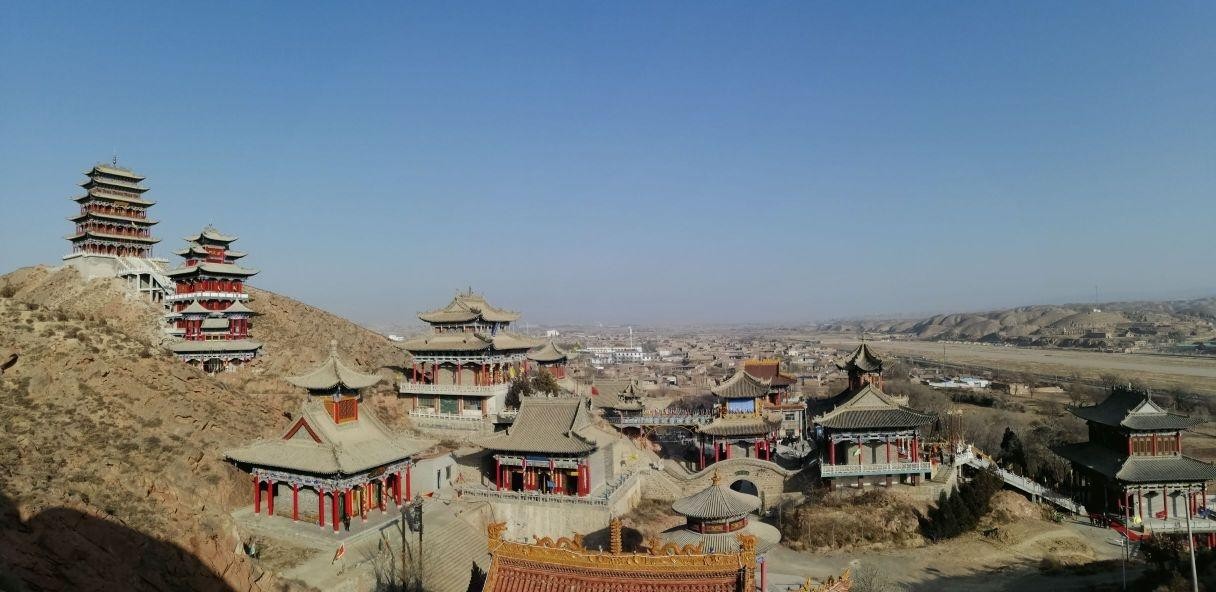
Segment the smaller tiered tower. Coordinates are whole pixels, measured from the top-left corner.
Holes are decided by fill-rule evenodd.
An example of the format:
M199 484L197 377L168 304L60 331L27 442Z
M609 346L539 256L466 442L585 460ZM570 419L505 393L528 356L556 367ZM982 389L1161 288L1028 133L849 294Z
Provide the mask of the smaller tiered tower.
M208 372L231 369L254 358L262 344L249 339L250 319L255 313L244 304L249 298L244 285L257 271L240 266L235 262L247 254L228 248L238 237L224 235L209 225L199 234L186 238L187 246L175 253L185 259L183 266L167 273L176 283L175 293L167 298L172 308L169 317L172 324L170 332L185 339L171 347L180 360L200 365Z

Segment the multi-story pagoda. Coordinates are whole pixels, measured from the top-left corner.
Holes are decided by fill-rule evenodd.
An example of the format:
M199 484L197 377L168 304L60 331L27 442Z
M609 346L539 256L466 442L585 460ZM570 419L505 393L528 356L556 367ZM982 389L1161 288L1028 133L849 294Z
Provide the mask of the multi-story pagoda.
M521 315L491 306L481 295L469 291L458 293L445 308L418 314L419 319L431 325L431 334L405 342L402 347L413 356L412 366L407 368L406 379L399 386L399 393L409 401L412 416L426 427L484 429L485 419L505 409L505 399L511 381L528 372L532 365L527 352L538 345L535 341L510 332L510 324Z
M225 235L208 225L198 234L186 238L186 247L175 252L185 260L182 266L167 273L175 282L175 293L165 298L170 304L169 320L172 326L170 331L185 340L171 345L172 351L183 361L200 365L208 372L232 369L254 358L261 347L260 343L250 339L250 319L255 313L244 304L249 298L244 285L257 271L243 267L236 262L247 254L229 248L238 237Z
M744 361L742 370L752 377L767 384L769 389L765 406L770 410L781 413L782 419L779 434L785 438L802 438L806 427L806 405L800 394L791 391L791 387L798 383L796 378L781 371L780 360L773 358L753 359Z
M731 378L710 389L718 399L716 417L708 424L699 428L698 435L699 466L704 468L707 462L706 445L711 445L713 462L732 458L737 455L771 461L773 447L782 419L781 414L768 410L766 406L770 390L769 385L742 370L738 370Z
M155 203L143 197L148 188L141 184L145 177L117 165L96 165L85 173L89 178L82 184L85 194L71 198L79 204L79 213L68 218L75 223L75 232L66 237L71 244L71 252L63 257L65 263L79 270L85 278L116 277L123 279L130 288L153 302L160 303L172 287L172 281L164 275L168 261L153 258L152 248L159 240L150 234L157 221L148 217L148 209Z
M817 406L821 412L813 420L819 431L821 476L833 490L840 484L854 484L858 487L881 484L889 486L896 481L914 485L932 472L932 463L926 460L920 445L920 430L934 421L934 416L907 408L902 401L882 392L882 361L863 343L838 366L848 374L848 385L844 391Z
M1071 489L1074 495L1091 513L1121 515L1129 525L1138 525L1147 532L1185 532L1187 518L1196 518L1191 526L1194 532L1216 533L1216 522L1197 518L1199 509L1207 506L1206 483L1216 478L1216 467L1182 454L1182 432L1206 421L1168 411L1155 402L1149 392L1127 387L1117 387L1098 405L1071 408L1071 413L1088 423L1088 442L1058 446L1054 451L1070 462L1072 469Z
M581 397L543 398L528 397L522 400L517 418L505 432L480 440L479 445L493 452L495 488L500 491L520 491L584 497L589 495L606 482L605 467L611 466L608 460L609 451L598 446L590 411L586 399Z
M80 213L68 219L76 224L75 233L67 237L72 244L72 254L81 253L125 257L152 258L152 246L160 240L152 236L151 229L158 221L147 217L147 209L155 203L142 197L148 188L142 185L143 177L126 168L99 164L87 172L88 180L82 183L85 193L72 199L80 204Z
M276 439L261 440L226 453L226 458L252 475L253 509L260 514L264 496L267 515L287 514L288 510L276 510L276 500L289 493L291 520L315 519L320 527L325 527L327 518L334 532L338 532L342 523L355 518L366 519L373 508L384 513L390 500L397 508L412 495L411 469L414 457L433 443L392 435L373 413L360 414L361 391L379 382L380 377L352 369L338 358L335 340L331 345L329 357L309 373L287 379L290 383L307 390L308 396L297 419Z

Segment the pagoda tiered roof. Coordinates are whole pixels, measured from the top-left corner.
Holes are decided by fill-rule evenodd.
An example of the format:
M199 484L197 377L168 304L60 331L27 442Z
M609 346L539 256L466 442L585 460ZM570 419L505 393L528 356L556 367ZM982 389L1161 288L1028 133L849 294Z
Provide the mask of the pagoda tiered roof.
M773 526L749 518L749 514L761 508L761 500L757 497L732 490L722 483L721 475L715 471L709 487L695 494L676 500L671 506L673 510L689 519L690 523L669 529L662 534L664 539L678 546L692 546L711 553L734 552L740 550L740 534L754 540L756 552L763 552L777 545L780 540L780 532ZM733 523L741 519L747 519L746 525L739 529L727 532L699 532L690 528L692 523Z
M87 236L93 236L101 238L123 241L131 241L152 244L160 242L160 239L153 237L136 236L119 234L113 234L89 229L85 229L72 235L69 235L65 238L72 239L77 239Z
M484 296L469 291L458 293L448 305L442 308L418 314L418 318L428 323L435 324L468 323L479 319L489 322L512 322L518 320L521 314L494 307L487 302Z
M199 244L203 242L209 241L226 244L238 240L238 237L234 236L225 235L220 232L211 225L207 225L200 233L184 238L187 243L195 244Z
M103 193L106 188L88 188L85 194L73 197L71 199L78 202L83 202L89 199L99 199L113 201L119 201L142 206L150 206L155 204L155 201L144 199L141 197L135 197L118 194L111 194ZM142 191L146 191L145 187Z
M737 370L732 377L720 384L710 389L713 394L720 398L727 399L752 399L766 396L769 391L769 385L742 370Z
M107 175L121 177L137 181L141 181L146 178L127 168L115 165L97 164L84 173L87 175L91 175L95 173L99 173Z
M209 254L203 246L196 242L188 242L187 247L176 251L175 254L184 257L189 257L192 255L200 257L204 257ZM238 259L246 256L247 253L239 251L225 250L225 256L229 259Z
M879 429L914 429L931 423L936 416L919 412L899 405L877 387L871 384L867 384L854 392L845 392L829 400L830 410L814 418L814 422L826 428L841 430Z
M591 403L597 408L627 411L638 411L644 408L641 398L645 395L644 387L635 380L598 380L592 383L596 393Z
M517 418L505 432L482 439L478 445L494 451L559 455L580 455L590 453L596 449L593 436L584 432L594 429L585 399L581 397L548 398L526 397L521 402Z
M1204 423L1205 420L1170 412L1153 401L1151 393L1127 387L1114 388L1108 397L1097 405L1069 408L1072 414L1088 422L1134 431L1177 430L1189 428Z
M303 403L300 416L279 438L260 440L246 446L225 452L225 457L231 461L301 473L320 475L353 475L406 459L431 447L435 443L393 434L371 413L361 414L357 420L336 423L321 400L315 399Z
M1150 483L1191 482L1216 480L1216 466L1183 455L1159 455L1155 456L1137 455L1127 456L1102 445L1087 442L1056 446L1052 449L1062 457L1106 477L1127 483Z
M693 495L678 499L671 504L672 509L685 517L706 520L725 520L744 516L759 509L761 502L758 497L731 490L721 484L721 477L716 471L712 479L711 486Z
M213 339L209 340L182 341L171 344L170 348L174 353L180 354L219 352L244 352L257 350L263 346L260 342L250 339Z
M843 370L854 370L863 373L878 373L882 371L883 365L881 358L874 354L866 342L862 342L852 353L841 361L837 363L837 367Z
M135 181L130 181L108 177L98 176L90 174L91 176L85 181L79 184L84 188L92 184L98 184L114 186L137 192L143 192L149 189Z
M738 413L728 414L716 418L710 423L699 428L700 433L721 437L758 436L772 432L780 427L783 415L779 412L760 413Z
M138 224L156 225L160 220L130 216L119 214L94 211L88 211L72 216L66 218L70 221L78 221L89 218L100 218L113 219L132 222Z
M409 340L401 344L402 348L412 353L443 352L476 352L489 350L493 343L492 339L479 333L463 332L449 332L447 333L436 333Z
M381 381L381 377L374 374L363 373L351 368L341 361L337 353L337 340L330 342L329 356L311 371L303 375L287 377L286 380L292 384L314 391L329 390L341 387L353 390L357 390L370 387Z

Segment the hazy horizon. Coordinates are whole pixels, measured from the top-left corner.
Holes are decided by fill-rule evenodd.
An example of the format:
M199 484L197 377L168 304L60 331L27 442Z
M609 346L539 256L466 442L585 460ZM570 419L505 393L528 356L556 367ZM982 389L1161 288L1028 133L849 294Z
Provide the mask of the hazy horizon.
M1216 43L1213 4L1021 3L1015 5L903 4L702 4L364 5L362 10L327 10L324 5L221 4L204 11L148 2L86 12L74 6L16 5L0 25L0 192L0 270L61 261L83 170L112 158L148 177L158 256L172 259L183 238L209 223L240 238L236 245L261 272L252 283L373 326L411 325L418 311L439 307L468 285L533 323L662 325L800 323L846 318L980 311L1020 305L1201 297L1216 294L1211 252L1216 206Z

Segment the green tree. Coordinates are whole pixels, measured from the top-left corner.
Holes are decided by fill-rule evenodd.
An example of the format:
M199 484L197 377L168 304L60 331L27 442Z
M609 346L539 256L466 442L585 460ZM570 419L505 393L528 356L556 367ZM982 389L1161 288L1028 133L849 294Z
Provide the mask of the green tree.
M542 368L531 378L531 390L533 392L550 396L554 396L560 393L562 389L554 377L549 371Z
M509 408L518 408L523 397L529 396L533 393L531 382L526 376L519 376L512 380L505 398L505 405Z

